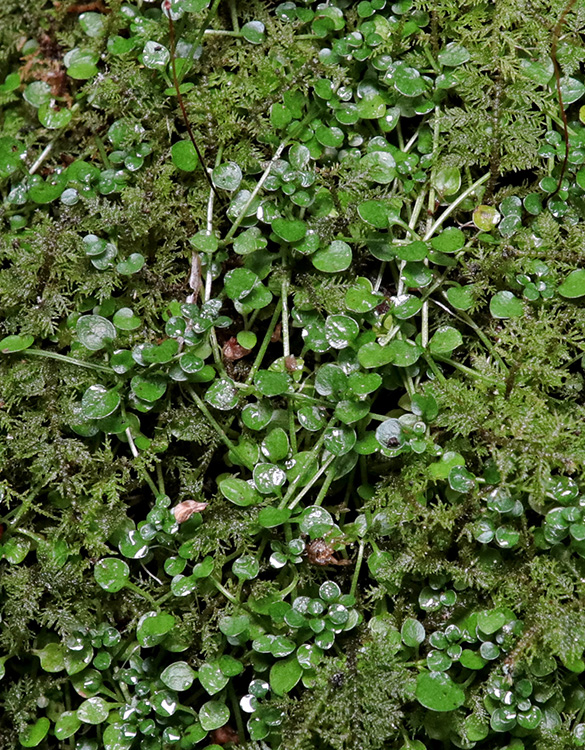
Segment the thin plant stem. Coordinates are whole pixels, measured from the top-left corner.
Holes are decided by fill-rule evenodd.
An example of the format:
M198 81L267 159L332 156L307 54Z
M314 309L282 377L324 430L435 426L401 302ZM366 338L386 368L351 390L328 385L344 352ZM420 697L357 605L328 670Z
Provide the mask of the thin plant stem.
M330 471L332 472L328 472L326 476L322 486L313 504L317 506L320 506L324 500L333 481L335 477L335 471Z
M215 419L203 401L191 386L187 386L187 389L191 397L203 414L213 427L223 443L238 459L245 467L251 470L253 468L245 458L241 455L237 446L230 440L225 431Z
M288 357L290 354L290 344L289 321L288 296L288 289L289 279L287 274L283 275L281 290L282 314L282 327L283 353L284 357Z
M250 195L232 226L225 237L224 243L227 243L234 235L246 215L246 212L262 188L269 175L274 162L278 160L289 142L289 138L280 144L276 150L272 158L268 164L256 186Z
M44 161L50 154L54 145L54 141L47 144L39 156L35 161L29 170L29 174L32 175L37 171Z
M170 43L170 55L172 79L179 105L187 132L193 146L198 157L206 179L213 193L221 200L218 194L206 167L205 161L197 143L188 117L184 101L181 93L180 86L176 70L176 40L174 23L171 14L171 5L170 0L163 1L163 11L166 10L168 19Z
M34 349L27 349L20 352L16 352L17 354L38 356L53 359L71 364L88 369L113 375L115 374L114 370L107 366L76 359L72 357L49 351Z
M473 369L451 359L440 355L434 355L440 361L450 365L456 369L469 375L474 378L483 380L499 387L505 387L504 383L493 378L482 374Z
M277 303L261 346L248 376L246 380L246 384L251 384L257 371L261 364L265 355L278 320L281 314L282 306L282 297Z
M365 544L366 543L362 541L359 546L358 555L350 589L350 595L355 596L360 571L363 560Z
M479 187L483 184L488 181L490 177L490 173L488 172L478 179L453 202L430 227L427 231L423 239L425 242L429 240L448 217L463 201Z
M309 491L320 478L327 470L336 457L331 455L311 480L301 491L288 506L289 510L292 510Z

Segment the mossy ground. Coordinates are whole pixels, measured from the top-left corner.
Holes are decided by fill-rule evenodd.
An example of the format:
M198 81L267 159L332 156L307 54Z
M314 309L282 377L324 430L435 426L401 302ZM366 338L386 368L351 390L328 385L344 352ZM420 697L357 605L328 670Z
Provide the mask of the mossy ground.
M188 750L235 743L250 750L416 750L446 748L558 750L585 744L584 483L585 165L585 4L558 0L363 0L238 3L234 0L75 4L8 0L0 8L0 221L0 419L1 521L0 749Z

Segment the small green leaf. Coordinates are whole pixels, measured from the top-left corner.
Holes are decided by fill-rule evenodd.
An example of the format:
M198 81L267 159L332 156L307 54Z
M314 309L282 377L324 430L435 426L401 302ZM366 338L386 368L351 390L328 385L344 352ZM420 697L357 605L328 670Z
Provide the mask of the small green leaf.
M116 267L118 272L123 275L130 275L139 272L145 264L145 259L143 255L139 253L133 253L125 260L119 262Z
M228 683L229 679L221 670L218 662L216 661L211 663L203 663L199 668L198 675L200 683L208 693L209 695L213 695L221 691Z
M307 228L305 222L298 220L290 220L278 218L272 222L272 231L280 238L286 242L293 243L301 240L306 236Z
M511 291L502 291L495 294L490 301L490 312L493 317L500 319L505 319L514 318L522 316L524 309L523 303Z
M173 615L165 612L148 612L139 619L136 631L136 637L139 643L145 647L153 647L159 644L166 634L170 632L175 624L175 619Z
M476 477L463 467L459 466L455 466L450 470L448 478L449 484L454 491L462 493L467 493L473 491L476 486Z
M429 343L429 347L432 354L449 354L463 343L463 339L461 333L456 329L450 326L442 326L434 333Z
M316 269L327 273L337 273L347 270L351 264L352 258L352 251L350 246L342 240L335 240L326 248L318 250L315 254L311 256L311 261Z
M96 696L84 701L79 707L76 712L78 718L81 722L96 725L105 721L109 714L109 704L103 699L97 696Z
M148 41L143 49L142 60L145 66L152 69L164 70L170 59L170 51L163 45L154 41Z
M167 387L167 381L162 377L154 375L149 376L137 375L132 378L130 383L132 391L138 398L151 403L155 402L163 396Z
M464 247L465 243L465 235L460 229L453 227L445 229L431 240L431 244L434 249L443 253L452 253L457 251Z
M295 655L293 655L285 659L276 662L271 668L269 679L271 689L277 695L281 696L291 691L299 681L302 675L303 670Z
M447 289L446 294L449 302L455 309L462 310L466 310L472 307L474 302L473 287L469 286L462 287L460 286L454 286Z
M76 331L80 342L88 349L92 351L97 351L105 347L107 343L114 340L116 336L116 330L114 326L110 321L103 317L98 315L84 315L79 318L76 325Z
M42 717L33 724L28 726L19 736L19 740L22 746L27 748L38 746L46 736L50 727L50 721L47 717Z
M204 703L199 712L199 720L203 729L207 732L217 729L223 726L229 721L230 713L229 708L223 703L219 701L209 701Z
M56 722L54 729L55 737L60 740L66 739L74 735L81 725L81 721L75 711L64 711L59 717Z
M263 23L257 20L253 20L243 25L240 31L243 38L247 41L253 44L261 44L265 38L265 27Z
M367 154L360 159L360 167L363 171L366 178L379 184L388 184L394 180L397 174L396 169L396 162L393 156L389 152L383 151L375 151Z
M171 157L174 165L183 171L188 172L195 171L199 165L199 158L193 144L188 140L182 140L173 144L171 148Z
M230 410L237 406L238 400L238 393L231 379L225 378L220 378L213 383L207 391L205 395L205 400L215 408L224 411Z
M409 618L404 621L401 630L401 635L403 643L407 646L414 648L418 647L424 640L425 636L425 630L423 625L417 620L413 618Z
M94 572L94 576L98 584L105 590L111 593L115 593L121 590L125 586L128 581L130 569L126 562L117 558L104 558L95 565Z
M274 528L286 522L290 517L291 511L285 508L281 509L272 507L266 507L261 510L258 516L258 523L264 528Z
M569 274L569 275L558 288L558 292L563 298L573 299L585 296L585 269L576 269Z
M121 398L117 390L107 390L104 386L98 385L93 385L86 390L82 398L81 405L81 414L83 418L87 420L94 419L102 419L114 413L118 408L121 402Z
M166 667L161 673L160 678L164 685L172 690L179 691L188 690L192 685L197 674L185 661L178 661Z
M452 711L463 705L465 699L465 695L463 691L459 686L455 684L449 676L443 672L432 672L422 671L418 676L417 681L415 695L421 705L433 711L442 712Z
M493 206L483 205L478 205L473 212L473 221L476 227L483 232L490 232L499 222L501 217L497 210Z
M238 188L242 179L242 172L239 166L236 162L226 162L214 168L211 176L214 185L218 188L233 192Z
M116 312L113 317L113 322L115 327L121 330L134 330L140 327L141 321L134 313L132 309L127 307L123 307Z
M471 56L468 50L464 46L459 44L456 42L450 42L438 55L438 60L440 64L450 67L455 67L465 63L469 60Z
M34 343L34 337L28 334L26 335L10 335L0 340L0 351L4 354L19 352L28 348Z
M232 503L241 507L246 507L258 503L261 499L259 493L247 482L235 477L229 477L219 483L219 488L223 496Z

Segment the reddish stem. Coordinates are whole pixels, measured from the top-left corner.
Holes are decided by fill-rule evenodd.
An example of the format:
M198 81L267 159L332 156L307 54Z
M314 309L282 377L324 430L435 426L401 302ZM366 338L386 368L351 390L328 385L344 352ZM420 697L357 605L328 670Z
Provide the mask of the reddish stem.
M562 13L553 31L551 47L551 58L553 63L557 93L563 126L565 146L565 154L557 186L551 198L560 191L562 183L566 170L568 162L570 148L567 116L563 102L561 88L561 72L557 57L557 52L559 37L567 15L575 4L576 0L569 0Z
M170 0L165 0L163 6L167 14L169 25L171 68L174 87L182 114L186 129L201 164L205 176L211 189L218 199L222 200L217 192L209 175L204 159L195 139L188 117L186 109L182 95L180 91L180 87L176 71L176 40L174 23L171 17L171 5Z

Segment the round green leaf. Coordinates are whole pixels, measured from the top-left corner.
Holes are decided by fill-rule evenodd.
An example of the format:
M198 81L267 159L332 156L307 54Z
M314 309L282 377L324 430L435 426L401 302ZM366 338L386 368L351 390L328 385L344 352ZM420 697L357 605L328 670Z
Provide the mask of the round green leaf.
M429 343L429 347L432 354L449 354L463 343L463 339L461 333L456 329L450 326L441 326L433 335Z
M562 284L558 287L558 292L563 298L574 299L585 295L585 269L577 269L572 271Z
M207 732L222 727L228 722L230 715L229 709L224 703L217 701L208 701L203 705L199 711L199 720L203 729Z
M191 686L197 674L185 661L179 661L167 666L163 671L160 676L161 681L171 690L180 691L188 690Z
M257 503L262 499L257 491L247 482L235 477L229 477L219 483L219 488L223 496L232 503L241 507L246 507Z
M103 348L106 344L115 339L116 335L116 330L114 326L110 321L103 317L98 315L84 315L79 318L76 325L76 331L80 342L88 349L92 351L97 351Z
M4 354L22 351L30 347L34 341L34 337L28 334L26 335L9 335L0 340L0 351Z
M212 173L212 178L213 184L217 187L231 192L238 188L242 179L242 172L239 166L236 162L226 162L215 168Z
M286 242L293 243L301 240L306 236L307 228L305 222L298 220L290 220L281 218L277 218L272 223L272 231L280 238Z
M460 229L453 227L445 229L431 240L431 244L434 249L443 253L452 253L461 249L465 244L465 235Z
M38 112L38 118L42 125L48 129L58 129L66 127L70 122L72 118L71 110L65 109L56 110L48 101L39 107Z
M389 152L383 151L376 151L366 154L360 161L360 167L364 172L366 178L379 184L388 184L394 180L397 174L396 169L396 162L393 156Z
M119 262L116 267L118 272L123 275L130 275L136 273L141 270L145 263L145 259L143 255L139 253L133 253L125 260Z
M122 400L117 390L107 390L104 386L98 385L93 385L86 390L82 398L81 407L81 414L84 419L102 419L114 413Z
M293 655L285 659L278 661L271 667L269 679L271 689L277 695L284 695L292 690L300 680L303 670L295 655Z
M404 621L401 630L401 635L403 643L407 646L415 648L419 646L423 641L425 637L425 630L423 625L417 620L413 618L409 618Z
M111 593L115 593L121 590L125 586L128 581L130 570L126 562L117 558L104 558L95 565L94 572L94 576L98 584L105 590Z
M141 320L136 316L131 308L124 307L118 310L113 317L113 322L115 327L121 330L134 330L141 326Z
M502 291L495 294L490 301L490 312L493 317L500 319L516 318L522 316L524 309L522 301L517 298L511 291Z
M182 140L173 144L171 148L171 157L174 165L183 171L190 172L195 171L199 165L199 159L196 151L190 140Z
M311 261L316 269L327 273L338 273L347 269L351 265L352 257L352 251L350 246L342 240L335 240L326 248L318 250L315 254L311 256Z
M138 398L151 403L155 402L163 396L167 387L167 381L162 377L154 375L150 376L137 375L132 378L130 385L133 392Z
M456 67L468 61L471 56L468 50L464 46L459 44L456 42L450 42L444 49L439 52L438 57L439 64L451 67Z
M497 225L500 220L500 215L496 209L492 206L484 205L478 205L473 212L473 221L477 228L484 232L489 232Z
M42 669L47 672L53 673L61 671L65 669L64 656L64 646L60 643L48 643L43 649L34 651L35 654L39 657Z
M139 643L145 647L151 647L156 646L169 631L171 631L175 624L175 617L165 612L148 612L139 619L136 631L136 637Z
M60 740L67 739L73 735L81 725L81 721L75 711L65 711L58 718L54 728L55 737Z
M214 662L212 663L204 663L199 668L198 675L200 683L208 693L209 695L213 695L221 691L226 686L229 681L229 677L224 674L221 669L218 662Z
M259 563L257 559L251 555L244 555L235 560L232 566L233 573L241 580L251 580L257 577L259 570Z
M238 404L238 394L237 389L233 386L233 381L227 378L220 378L213 383L207 391L205 395L205 400L215 408L224 411L232 409Z
M263 23L257 20L253 20L243 25L240 31L242 37L252 44L260 44L264 41L265 35L265 27Z
M33 724L28 726L24 731L20 733L19 738L20 744L24 747L36 747L41 743L48 733L50 726L50 721L47 717L42 717Z
M142 60L145 66L152 69L157 69L164 70L170 59L170 51L163 45L154 41L148 41L143 49Z
M442 712L451 711L456 709L463 705L465 699L465 695L463 691L459 686L455 684L449 676L443 672L432 672L422 671L418 676L417 681L415 695L421 705L433 711Z
M258 516L258 523L264 528L274 528L286 522L290 517L291 511L286 508L265 507L260 512Z
M474 301L473 292L473 288L469 286L461 287L460 285L455 287L450 287L446 293L449 302L455 309L462 310L466 310L472 307Z
M78 718L81 722L96 725L105 721L109 714L109 705L105 700L97 696L96 696L84 701L79 707L76 712Z

